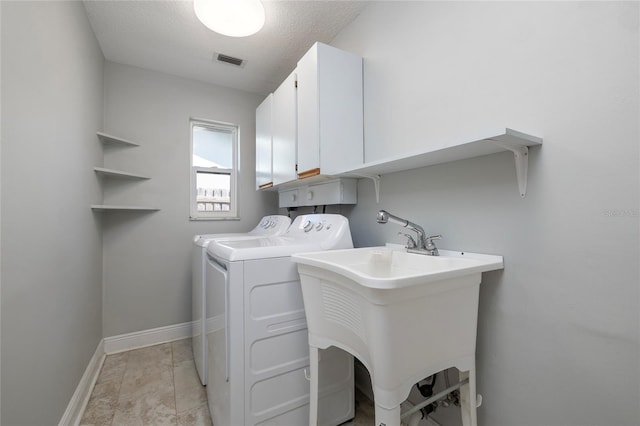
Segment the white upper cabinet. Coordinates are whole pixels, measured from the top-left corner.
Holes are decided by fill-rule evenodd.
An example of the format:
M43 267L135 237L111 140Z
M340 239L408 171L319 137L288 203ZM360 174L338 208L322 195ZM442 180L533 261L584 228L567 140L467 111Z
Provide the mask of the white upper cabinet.
M300 191L288 191L293 188L312 185L324 181L329 177L368 177L374 181L378 199L380 175L491 154L506 150L514 152L519 193L523 197L527 194L528 148L542 144L541 138L507 128L481 128L464 138L448 140L424 140L420 151L393 155L364 164L363 107L363 62L361 57L321 43L315 43L299 61L296 69L273 94L271 114L271 141L272 185L268 185L268 147L261 147L262 132L268 128L266 114L262 109L267 100L257 109L256 179L259 188L279 186L281 206L299 206L306 202L317 203L316 199L300 199L304 194Z
M260 104L256 110L256 189L265 189L273 186L272 165L272 107L273 95L269 94L265 100Z
M363 107L362 58L336 48L320 43L315 43L312 47L299 61L296 69L298 85L297 90L297 177L302 178L318 175L334 175L363 165Z
M301 179L319 175L333 175L363 166L363 103L362 58L352 54L321 43L316 43L300 60L296 69L256 110L256 185L259 190L287 183L291 186Z
M297 114L296 105L296 74L294 70L276 90L273 94L272 105L272 163L273 185L277 185L283 183L292 181L296 179L296 172L295 168L296 160L296 118Z

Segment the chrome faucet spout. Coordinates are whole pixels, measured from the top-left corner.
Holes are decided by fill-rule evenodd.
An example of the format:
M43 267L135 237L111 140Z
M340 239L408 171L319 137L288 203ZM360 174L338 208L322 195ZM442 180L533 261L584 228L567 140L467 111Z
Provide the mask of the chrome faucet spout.
M389 218L389 214L384 210L380 210L377 214L377 223L383 224L387 223Z
M427 238L424 229L419 225L407 220L394 215L384 210L380 210L377 214L376 219L378 223L383 224L390 222L398 224L417 233L416 247L411 249L412 252L416 252L438 256L438 251L432 240L441 238L441 236Z

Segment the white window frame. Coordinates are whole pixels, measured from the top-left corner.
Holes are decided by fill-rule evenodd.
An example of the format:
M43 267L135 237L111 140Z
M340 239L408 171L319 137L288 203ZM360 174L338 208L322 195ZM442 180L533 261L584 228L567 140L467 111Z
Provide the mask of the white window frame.
M238 183L238 157L239 135L239 127L233 124L194 118L190 118L190 155L189 159L190 169L190 220L239 220L237 181ZM195 126L228 132L231 132L233 141L232 154L232 162L233 168L203 167L193 166L193 131ZM196 185L198 172L205 172L225 174L230 175L230 209L227 211L197 211L197 189Z

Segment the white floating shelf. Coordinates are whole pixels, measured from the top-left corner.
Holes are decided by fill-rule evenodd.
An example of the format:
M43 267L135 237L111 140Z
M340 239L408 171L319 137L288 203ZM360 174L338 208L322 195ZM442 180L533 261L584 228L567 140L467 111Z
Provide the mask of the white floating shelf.
M122 138L111 135L101 132L97 132L97 135L100 141L105 145L110 144L114 145L135 146L141 146L138 144Z
M432 148L427 150L366 163L355 169L346 171L340 175L366 177L371 178L376 182L380 175L419 168L427 166L492 154L508 150L514 153L519 188L522 198L526 193L526 189L528 154L528 147L542 145L543 139L507 128L487 132L471 141L459 141ZM378 198L378 187L375 192Z
M501 132L492 132L476 140L469 142L452 143L444 146L404 155L396 156L363 164L362 166L345 173L350 173L368 175L381 175L433 165L501 152L507 150L493 142L499 142L516 147L523 146L532 146L542 144L542 139L506 128Z
M117 170L104 168L100 167L94 167L94 171L99 175L111 178L122 179L130 179L134 180L139 179L143 180L150 179L150 177L134 174Z
M159 211L159 208L147 207L138 206L116 205L91 205L91 209L98 212L107 211L139 211L144 212Z

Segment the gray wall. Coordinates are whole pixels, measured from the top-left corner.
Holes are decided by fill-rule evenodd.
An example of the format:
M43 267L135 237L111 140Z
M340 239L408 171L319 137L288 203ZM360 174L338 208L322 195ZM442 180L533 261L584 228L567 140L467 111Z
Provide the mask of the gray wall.
M1 168L2 194L2 297L2 425L50 425L58 423L82 375L102 336L101 222L88 206L101 200L101 189L92 167L102 163L102 150L94 132L102 128L103 57L88 23L82 2L14 2L2 1L2 10L2 163Z
M365 57L365 145L367 161L443 143L491 127L509 127L544 137L544 146L531 151L528 194L524 200L519 197L512 154L504 153L383 176L379 205L375 201L372 182L360 180L358 204L350 215L353 237L358 247L398 241L394 224L376 225L375 213L380 207L424 225L428 232L444 234L441 247L504 255L505 271L485 274L481 291L477 352L479 392L485 397L479 412L479 424L495 426L584 425L638 425L638 406L639 158L638 145L639 3L570 2L496 3L375 2L331 43ZM454 409L437 412L445 426L460 423Z
M104 221L104 337L191 321L190 254L193 235L205 233L240 232L252 229L263 215L277 212L277 199L273 193L256 193L255 189L255 108L263 97L244 92L210 85L128 66L107 62L105 69L105 131L139 142L141 147L111 150L105 154L105 166L149 175L152 180L141 182L116 182L105 187L105 201L118 204L139 204L156 206L162 209L156 213L108 214ZM189 221L189 117L209 119L237 124L240 130L239 221Z

